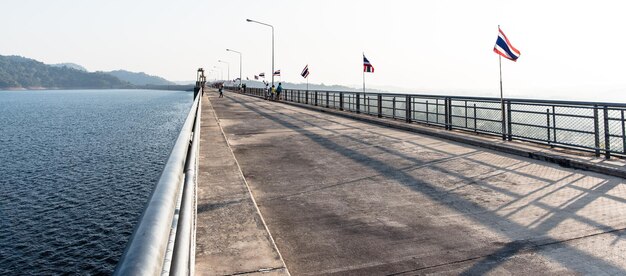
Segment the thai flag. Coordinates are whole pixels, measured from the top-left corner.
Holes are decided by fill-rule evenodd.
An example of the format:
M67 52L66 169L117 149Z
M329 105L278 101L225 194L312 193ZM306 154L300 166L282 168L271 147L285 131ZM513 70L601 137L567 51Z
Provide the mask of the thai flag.
M281 72L280 74L280 70L276 70L273 74L275 76L280 76Z
M365 56L363 54L364 71L365 72L369 72L373 73L374 72L374 68Z
M260 77L264 78L265 76L265 74L264 73L260 73L259 76Z
M498 37L496 43L494 47L494 52L510 60L515 61L519 58L520 54L520 52L515 48L513 46L508 39L501 29L498 26L499 32Z
M304 78L307 78L309 74L308 65L306 65L301 74Z

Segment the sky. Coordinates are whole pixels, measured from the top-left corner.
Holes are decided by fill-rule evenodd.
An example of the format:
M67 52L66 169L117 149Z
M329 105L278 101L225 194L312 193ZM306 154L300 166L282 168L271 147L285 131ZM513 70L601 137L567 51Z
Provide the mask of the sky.
M239 75L239 55L226 51L227 47L242 52L242 72L244 79L263 72L269 76L271 71L271 29L267 26L246 22L247 18L271 24L275 27L275 69L281 69L281 81L306 82L299 74L305 65L309 64L309 82L361 87L363 80L362 53L366 55L376 71L365 75L366 87L404 92L411 91L430 94L499 96L499 77L498 56L493 51L499 25L512 43L522 54L516 62L502 59L504 97L626 102L626 56L620 53L626 46L626 17L622 13L626 4L619 1L467 1L458 0L404 1L335 1L319 0L313 1L171 0L2 0L0 6L0 55L19 55L50 63L72 62L85 66L89 71L123 69L161 76L174 81L195 79L195 69L202 67L209 71L209 79L226 77L233 79ZM229 61L230 70L217 60Z

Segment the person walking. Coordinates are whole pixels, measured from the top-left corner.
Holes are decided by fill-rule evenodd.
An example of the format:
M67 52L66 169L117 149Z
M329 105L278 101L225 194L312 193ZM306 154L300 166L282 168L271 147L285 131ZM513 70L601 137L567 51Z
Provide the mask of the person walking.
M271 88L271 100L275 100L276 94L276 89L274 85L272 85Z
M223 84L220 84L219 89L219 98L223 98Z
M277 99L276 97L276 100L280 100L280 95L282 91L282 85L280 82L276 90Z
M265 100L268 100L271 95L270 94L270 90L269 83L265 83Z

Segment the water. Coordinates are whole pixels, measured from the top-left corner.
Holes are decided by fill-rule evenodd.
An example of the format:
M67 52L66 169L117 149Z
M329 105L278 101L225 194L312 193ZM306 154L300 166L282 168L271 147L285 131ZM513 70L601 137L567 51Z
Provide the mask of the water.
M72 91L40 91L0 92L0 275L109 274L113 271L166 161L192 102L192 93L176 91L120 90L76 90Z

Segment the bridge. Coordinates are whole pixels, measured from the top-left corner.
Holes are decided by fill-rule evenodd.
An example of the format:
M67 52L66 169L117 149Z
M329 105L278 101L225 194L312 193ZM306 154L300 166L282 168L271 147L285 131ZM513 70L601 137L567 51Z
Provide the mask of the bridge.
M348 99L336 99L325 93L311 97L287 90L280 102L265 100L260 90L249 89L246 93L227 91L222 99L214 89L206 88L198 93L199 132L197 155L197 189L194 202L197 209L187 248L190 256L182 262L187 268L171 274L227 275L322 275L511 274L574 274L613 275L626 273L625 242L626 212L626 162L619 158L606 159L621 153L614 148L585 150L520 139L508 142L510 136L489 135L432 124L407 124L405 119L379 117L383 104L359 106L360 113L350 110ZM155 258L161 263L134 266L124 261L133 255L130 245L116 272L122 274L140 271L170 272L167 249ZM332 108L331 99L346 108ZM451 108L454 102L442 103L443 109ZM609 139L620 134L608 131ZM395 98L393 116L397 115Z

